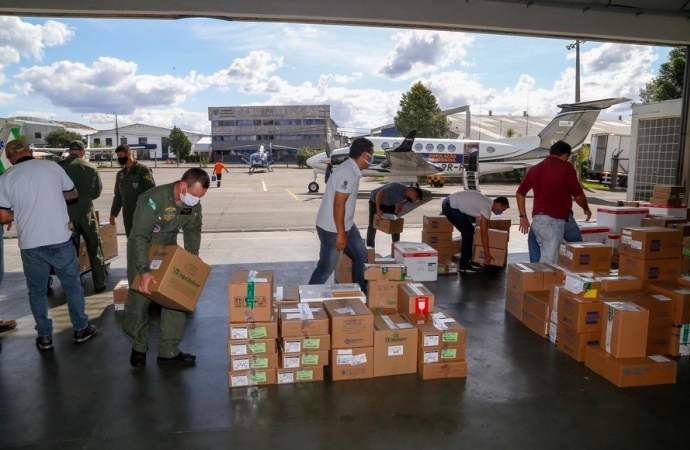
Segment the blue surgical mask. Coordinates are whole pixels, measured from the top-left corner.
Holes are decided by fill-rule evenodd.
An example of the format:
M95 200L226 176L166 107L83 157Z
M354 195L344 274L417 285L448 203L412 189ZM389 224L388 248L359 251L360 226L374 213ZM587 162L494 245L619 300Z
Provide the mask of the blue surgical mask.
M493 214L497 215L497 216L502 214L503 210L500 208L492 210Z

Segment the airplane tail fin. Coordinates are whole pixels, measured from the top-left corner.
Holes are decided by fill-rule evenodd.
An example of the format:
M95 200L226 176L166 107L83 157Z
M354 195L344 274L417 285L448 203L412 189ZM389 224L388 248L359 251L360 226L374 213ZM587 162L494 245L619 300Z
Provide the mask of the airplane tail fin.
M592 101L558 105L561 109L560 113L538 134L541 139L540 148L549 149L553 143L562 140L566 142L574 149L581 145L587 137L601 110L605 109L617 104L632 101L628 98L621 97L617 98L611 98Z
M416 136L417 130L411 130L399 146L392 150L394 152L408 152L412 151L412 147Z

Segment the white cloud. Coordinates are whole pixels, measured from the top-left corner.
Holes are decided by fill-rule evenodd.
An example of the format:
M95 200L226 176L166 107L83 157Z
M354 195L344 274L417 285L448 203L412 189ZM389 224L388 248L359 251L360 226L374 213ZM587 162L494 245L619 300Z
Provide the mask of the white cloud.
M253 86L254 84L268 79L271 74L283 65L283 57L273 57L270 53L263 51L253 51L243 58L236 58L228 68L219 71L211 75L202 77L203 81L211 86L219 88L227 88L230 84L240 83L247 86ZM252 92L255 90L249 87L247 92Z
M395 47L386 57L378 69L378 73L391 78L406 78L418 76L422 73L445 67L466 55L466 47L473 41L473 37L464 33L431 31L422 31L414 30L395 34L392 38L396 43Z
M80 62L62 61L46 66L36 66L20 70L17 78L25 83L19 88L24 95L44 97L57 107L64 107L76 113L117 111L123 113L129 113L138 108L159 105L175 105L185 100L188 95L199 91L203 87L197 80L194 72L183 78L166 75L159 76L145 75L137 75L137 63L124 61L115 58L101 57L89 67Z

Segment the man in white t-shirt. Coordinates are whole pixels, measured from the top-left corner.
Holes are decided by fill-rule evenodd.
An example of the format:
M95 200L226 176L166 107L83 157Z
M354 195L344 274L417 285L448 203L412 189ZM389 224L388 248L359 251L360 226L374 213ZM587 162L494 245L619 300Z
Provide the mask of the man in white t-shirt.
M66 202L76 199L78 195L73 183L62 168L55 162L34 159L30 148L23 142L17 140L9 142L5 149L6 156L12 165L0 178L0 224L14 221L17 229L18 240L29 296L29 301L38 334L36 345L41 350L53 349L53 325L48 313L47 290L46 286L52 265L66 295L69 315L74 328L74 342L82 343L94 336L97 330L95 326L89 324L85 309L85 298L81 283L76 251L72 241Z
M479 218L480 233L482 240L482 245L485 253L484 264L490 264L493 259L490 253L488 242L488 227L491 214L499 215L509 207L508 198L501 196L492 200L475 190L468 190L455 192L444 199L442 203L442 212L461 234L462 238L462 247L459 268L460 272L467 274L476 273L477 266L472 266L472 247L476 223Z
M353 281L359 284L363 292L366 292L366 282L364 278L364 265L367 260L367 251L359 231L354 223L354 218L359 182L362 176L361 171L369 167L373 157L373 143L365 138L356 138L351 145L349 152L349 159L339 165L329 178L317 216L316 227L320 242L320 251L319 260L308 284L325 284L335 268L339 253L344 252L352 261L352 271Z

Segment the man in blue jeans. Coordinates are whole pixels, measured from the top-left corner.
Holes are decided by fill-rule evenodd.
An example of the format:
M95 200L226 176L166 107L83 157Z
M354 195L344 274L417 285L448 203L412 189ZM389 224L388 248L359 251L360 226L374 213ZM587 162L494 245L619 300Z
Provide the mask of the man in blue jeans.
M327 184L317 216L316 227L320 242L320 252L317 266L312 274L308 284L325 284L335 268L339 253L344 252L352 261L352 273L353 281L359 284L362 291L366 293L366 282L364 278L364 265L367 260L367 251L359 231L354 223L354 216L359 183L362 176L361 171L369 167L373 157L373 143L365 138L357 138L352 142L349 152L349 158L334 170Z
M569 216L565 223L564 230L563 240L567 242L582 242L583 240L580 229L576 222L572 210ZM528 236L528 247L530 262L539 262L541 254L541 252L533 229L530 229Z
M48 308L46 282L52 265L66 295L69 315L74 329L74 342L82 343L94 336L97 330L95 326L89 324L85 309L85 298L81 283L76 251L71 239L66 202L77 198L78 194L66 172L55 162L37 160L33 158L31 149L24 142L16 140L8 143L5 149L6 156L13 167L0 177L0 223L16 222L18 241L28 290L30 307L35 320L37 333L36 346L41 350L53 349L53 322L48 316Z

